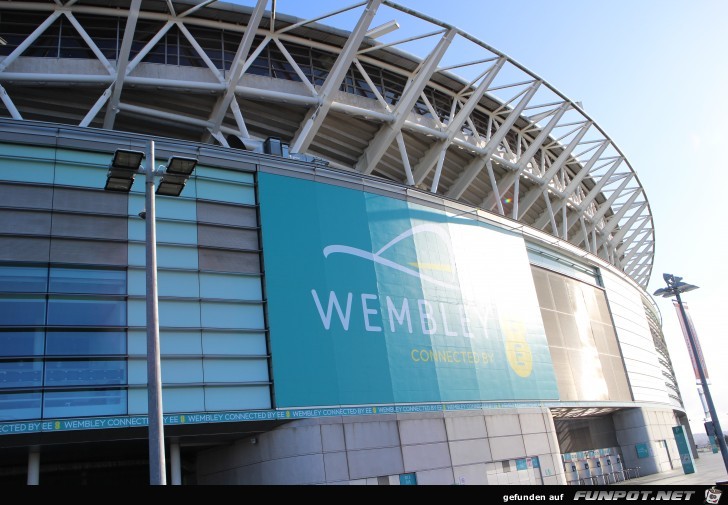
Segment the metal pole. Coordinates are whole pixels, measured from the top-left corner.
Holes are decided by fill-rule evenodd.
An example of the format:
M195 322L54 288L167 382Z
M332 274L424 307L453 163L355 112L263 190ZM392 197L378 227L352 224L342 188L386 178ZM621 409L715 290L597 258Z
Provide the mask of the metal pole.
M181 462L180 445L178 440L175 440L170 443L169 447L170 453L170 479L172 485L182 485L181 470Z
M154 140L150 140L148 145L146 171L145 195L146 247L146 303L148 402L149 453L150 485L166 485L166 473L162 397L161 367L159 341L156 241L155 190L154 176L155 166Z
M721 427L716 413L711 394L709 389L696 344L692 333L687 315L683 306L679 292L675 288L674 293L678 302L692 351L700 377L703 389L710 414L715 430L726 471L728 472L728 448L725 441L725 436Z
M27 485L39 485L40 465L40 450L36 447L32 447L29 452L28 457Z

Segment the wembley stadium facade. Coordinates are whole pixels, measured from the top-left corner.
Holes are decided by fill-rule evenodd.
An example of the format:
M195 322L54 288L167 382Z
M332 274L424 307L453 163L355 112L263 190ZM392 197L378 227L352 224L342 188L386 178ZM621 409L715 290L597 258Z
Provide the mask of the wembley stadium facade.
M680 467L680 455L673 428L681 426L692 439L662 333L659 310L645 290L652 271L654 233L649 204L637 175L616 145L581 107L513 59L459 29L387 0L372 0L305 19L289 16L265 0L242 5L207 1L63 0L0 2L0 426L0 483L149 483L147 356L149 251L156 251L164 440L171 484L605 484ZM125 183L111 164L117 150L145 153L139 168L166 169L154 200L156 239L148 240L144 176L127 170ZM173 157L197 160L186 183L170 175ZM346 29L333 26L338 15L349 16Z

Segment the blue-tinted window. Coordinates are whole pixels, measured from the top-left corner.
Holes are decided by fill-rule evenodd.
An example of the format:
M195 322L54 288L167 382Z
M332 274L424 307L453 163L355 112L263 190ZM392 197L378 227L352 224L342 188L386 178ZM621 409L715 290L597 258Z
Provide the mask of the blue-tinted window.
M44 344L44 331L37 329L0 331L0 356L21 356L42 355Z
M3 326L40 326L45 325L46 308L45 297L41 297L26 295L17 295L12 297L6 296L0 296L0 321Z
M114 355L126 353L126 331L83 330L79 329L74 331L48 331L46 338L46 355L78 355L82 356L89 355Z
M75 297L50 297L48 304L48 325L90 326L126 326L126 305L122 299L94 299Z
M0 389L26 387L39 387L42 383L42 378L43 362L39 360L22 360L20 361L0 361Z
M43 400L43 416L47 418L116 415L127 414L127 394L125 390L118 389L116 390L63 391L45 392Z
M45 386L101 385L111 385L126 384L126 362L121 360L81 360L77 361L47 361L45 368Z
M50 286L49 291L55 293L73 293L84 294L88 293L109 294L126 294L126 272L122 270L113 270L70 268L59 268L53 267L50 271Z
M19 266L14 266L2 265L0 268L0 292L26 292L45 293L47 282L47 268L43 267Z
M0 421L7 421L27 419L39 419L41 416L41 392L34 392L32 393L8 393L0 394Z

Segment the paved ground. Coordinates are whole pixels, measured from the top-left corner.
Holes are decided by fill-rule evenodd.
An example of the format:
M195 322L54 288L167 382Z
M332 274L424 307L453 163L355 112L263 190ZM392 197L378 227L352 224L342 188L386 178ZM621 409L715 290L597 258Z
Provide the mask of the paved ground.
M728 481L728 474L722 457L720 452L716 453L717 454L701 452L698 459L695 459L696 472L689 474L685 474L681 467L670 471L631 479L623 483L631 485L713 485L721 481Z

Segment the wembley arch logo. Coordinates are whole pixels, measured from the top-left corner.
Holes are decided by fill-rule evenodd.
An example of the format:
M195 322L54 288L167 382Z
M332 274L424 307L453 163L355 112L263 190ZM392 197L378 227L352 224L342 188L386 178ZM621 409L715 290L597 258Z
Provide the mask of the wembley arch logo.
M406 274L417 278L426 282L450 289L458 290L460 286L456 283L448 282L438 279L431 275L423 273L423 270L437 270L455 273L455 264L453 260L453 253L449 235L441 226L434 224L423 224L414 227L400 234L386 244L377 251L373 252L345 245L328 245L323 250L323 254L327 258L332 254L344 254L359 257L363 259ZM448 263L424 263L414 262L407 265L400 264L384 257L385 253L404 240L422 233L432 233L442 239L442 244L448 249Z

